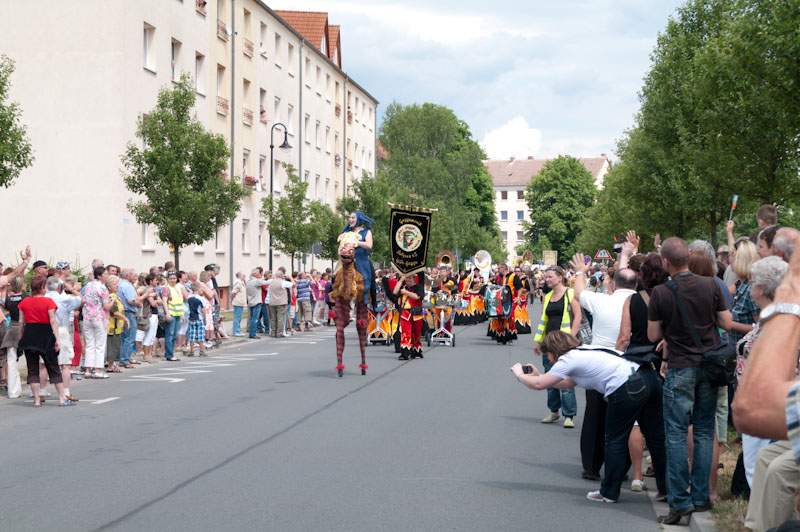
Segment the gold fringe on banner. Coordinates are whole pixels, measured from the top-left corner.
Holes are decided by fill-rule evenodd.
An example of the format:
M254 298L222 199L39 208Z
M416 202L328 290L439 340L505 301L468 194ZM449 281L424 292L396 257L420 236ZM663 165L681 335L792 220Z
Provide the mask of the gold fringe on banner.
M404 210L412 212L417 212L429 214L433 213L438 212L438 209L432 209L419 207L408 205L402 205L390 203L387 203L387 205L394 209Z

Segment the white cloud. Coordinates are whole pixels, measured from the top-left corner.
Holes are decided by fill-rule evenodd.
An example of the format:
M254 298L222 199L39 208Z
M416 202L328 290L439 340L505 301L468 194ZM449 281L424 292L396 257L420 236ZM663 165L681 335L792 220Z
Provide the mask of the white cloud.
M531 128L525 118L517 116L499 127L488 131L481 142L482 147L490 159L524 158L528 156L539 156L542 144L542 130Z

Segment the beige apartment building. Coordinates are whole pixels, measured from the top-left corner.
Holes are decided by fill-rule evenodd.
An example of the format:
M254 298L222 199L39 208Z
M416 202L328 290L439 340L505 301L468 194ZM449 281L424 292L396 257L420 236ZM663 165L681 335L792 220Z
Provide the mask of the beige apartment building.
M530 222L530 212L524 197L525 190L529 184L541 170L548 159L529 157L525 159L486 160L484 164L492 179L495 196L496 215L501 233L501 238L506 246L508 253L508 261L517 258L516 248L525 242L523 222ZM579 159L586 169L591 173L598 188L602 187L604 177L611 168L611 163L605 153L598 157L583 157Z
M78 261L84 267L95 257L143 270L172 258L167 246L159 242L153 227L139 225L125 206L130 198L121 178L121 157L128 142L140 142L135 138L136 119L155 105L157 93L185 72L193 77L197 93L196 114L205 127L226 137L233 154L229 173L253 189L232 226L222 227L211 241L181 251L181 269L191 270L214 262L223 268L219 283L227 285L233 272L267 265L269 236L258 210L270 190L270 131L277 122L288 126L290 149L280 149L284 133L279 126L274 130L274 192L280 196L288 178L282 164L291 164L309 184L309 196L334 206L363 173L374 175L378 101L343 71L340 27L329 24L327 13L276 12L259 0L22 0L0 2L0 51L16 61L10 98L20 103L37 160L11 188L0 190L7 230L0 237L0 262L15 263L14 250L30 242L38 259ZM274 252L274 266L289 265L289 257ZM306 268L315 265L315 257L307 257Z

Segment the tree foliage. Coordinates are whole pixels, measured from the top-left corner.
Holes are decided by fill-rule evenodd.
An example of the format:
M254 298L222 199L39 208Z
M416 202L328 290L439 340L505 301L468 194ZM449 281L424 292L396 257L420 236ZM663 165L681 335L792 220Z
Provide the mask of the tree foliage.
M410 204L439 210L433 217L429 248L431 260L440 249L450 249L466 259L480 249L487 249L497 261L505 260L505 249L499 237L499 231L495 216L494 197L491 180L483 165L484 153L472 136L468 126L448 108L430 103L405 106L394 103L387 108L380 136L380 140L390 155L382 162L375 177L363 177L354 185L354 197L344 200L340 206L341 213L359 208L375 219L373 260L387 262L391 259L388 233L390 209L386 203Z
M569 156L560 156L547 162L527 187L525 195L530 214L530 222L524 222L526 236L535 255L540 255L543 250L549 249L557 251L560 258L569 257L575 250L575 242L587 211L593 204L596 191L592 175L579 160Z
M186 245L203 243L211 239L219 228L232 222L240 208L240 202L245 195L245 189L234 179L226 179L224 174L230 153L223 136L208 132L193 114L195 91L189 76L185 75L172 87L163 89L159 92L156 108L138 120L136 136L144 142L144 149L130 142L122 158L124 168L123 177L127 188L138 196L128 202L128 207L139 223L152 224L157 228L159 240L173 246L176 268L179 264L180 249Z
M757 0L690 0L669 22L652 55L652 65L640 94L641 106L634 126L619 143L620 162L588 218L580 241L585 242L601 240L600 228L615 225L614 218L647 233L675 234L688 237L699 236L716 241L728 216L732 194L740 195L738 217L750 216L761 203L776 203L789 213L800 201L800 19L800 5L796 2L765 2ZM618 195L623 194L624 206Z
M266 196L263 201L261 211L267 223L268 231L272 235L274 248L290 255L293 267L295 257L310 252L313 245L319 241L321 234L321 225L314 215L321 216L324 212L321 206L307 199L307 192L309 184L301 179L291 165L286 165L287 177L287 183L284 189L284 194L280 197Z
M18 103L9 101L10 78L14 70L14 62L4 55L0 55L0 187L9 187L18 176L22 170L30 166L33 162L32 150L25 126L20 121L21 110Z

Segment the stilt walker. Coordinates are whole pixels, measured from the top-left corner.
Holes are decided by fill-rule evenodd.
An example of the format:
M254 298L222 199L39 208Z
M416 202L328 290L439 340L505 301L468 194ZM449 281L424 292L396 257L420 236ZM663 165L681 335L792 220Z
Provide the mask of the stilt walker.
M343 353L345 345L344 330L350 321L351 309L351 304L355 302L356 316L356 328L358 333L361 358L360 370L362 375L366 375L367 366L366 361L367 321L367 306L364 299L365 291L365 284L363 276L355 267L355 250L357 236L354 232L342 233L339 238L340 246L339 250L340 258L339 266L333 280L330 298L334 301L336 333L337 370L339 377L342 377L345 367L343 363Z

